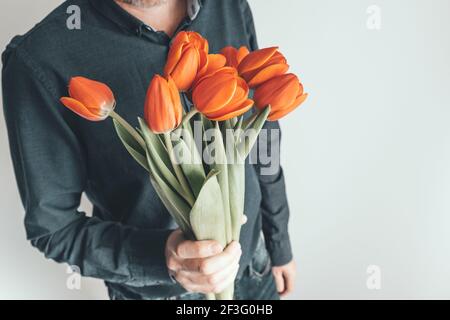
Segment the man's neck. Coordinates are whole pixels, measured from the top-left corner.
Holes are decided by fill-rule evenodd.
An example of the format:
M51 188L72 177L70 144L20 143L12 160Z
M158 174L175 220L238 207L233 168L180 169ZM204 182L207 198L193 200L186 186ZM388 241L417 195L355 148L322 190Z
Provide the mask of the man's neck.
M114 0L116 3L129 13L153 28L157 30L166 32L170 36L172 36L178 26L185 17L187 10L187 5L186 0Z

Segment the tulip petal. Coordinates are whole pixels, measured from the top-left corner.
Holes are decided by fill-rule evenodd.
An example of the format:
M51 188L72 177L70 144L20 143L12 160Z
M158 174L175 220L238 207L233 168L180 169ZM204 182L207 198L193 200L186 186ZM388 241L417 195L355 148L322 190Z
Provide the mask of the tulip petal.
M226 65L237 69L242 60L249 54L249 51L247 47L243 46L242 46L238 49L232 46L227 46L221 50L221 54L223 54L226 58Z
M286 64L287 62L286 58L278 51L267 61L267 64Z
M272 107L272 111L279 110L279 109L292 104L295 100L300 90L300 83L297 77L293 74L286 74L281 76L276 77L264 83L256 89L254 96L255 103L258 108L263 108L270 104Z
M199 50L201 50L207 54L208 54L209 50L209 44L207 40L198 33L196 32L191 31L187 31L186 33L188 37L188 41L193 44Z
M98 116L98 115L94 114L80 102L79 101L69 97L62 97L60 100L61 103L75 113L84 118L91 121L100 121L105 119Z
M214 118L219 117L228 113L233 112L241 107L241 106L248 98L248 91L246 95L243 89L238 86L236 90L235 94L233 98L227 105L220 109L216 111L212 112L205 112L205 116L206 115L210 118Z
M284 74L289 68L290 67L286 64L275 64L267 67L261 70L256 74L249 80L248 85L252 88L256 87L273 78Z
M172 45L175 45L179 43L185 43L189 42L189 35L187 31L180 31L175 37L172 42Z
M249 88L245 80L241 78L237 78L237 87L235 93L233 97L228 104L219 110L212 112L205 113L208 118L221 118L229 114L235 114L239 110L243 108L243 104L245 104L248 99ZM253 100L252 103L253 106Z
M221 109L229 103L235 94L237 86L237 80L225 71L221 73L218 72L211 76L201 80L195 88L192 97L194 103L200 112L213 112Z
M275 110L276 112L284 110L291 107L291 105L296 103L296 101L300 99L304 92L302 83L299 82L299 87L297 95L293 103L285 105L280 106L277 110ZM273 109L272 111L274 111Z
M254 51L247 55L242 61L239 65L239 73L242 74L258 68L265 64L275 53L278 49L278 47L268 47L270 48L266 48Z
M200 60L198 52L194 47L190 46L182 55L181 59L178 62L173 71L170 75L175 82L180 91L188 91L190 88L197 75L199 64L199 60Z
M171 130L175 127L176 121L172 102L174 98L169 89L169 85L165 79L158 75L155 75L149 87L147 94L145 110L145 118L152 131L156 133L163 133Z
M173 44L169 51L166 64L164 70L164 74L166 77L172 73L174 69L181 57L184 48L184 44L182 43L176 43L178 44Z
M237 57L237 49L231 46L227 46L221 50L221 54L225 56L226 60L226 65L232 67L237 68L238 64Z
M181 102L180 94L178 88L177 88L175 83L171 77L169 77L168 81L168 85L171 96L172 103L175 120L175 127L177 127L181 122L182 118L183 108Z
M232 118L237 117L245 113L251 109L254 104L254 100L248 99L246 101L235 110L231 112L224 114L220 116L211 118L209 115L206 115L210 120L215 121L224 121Z
M237 64L239 65L246 56L250 53L249 49L246 46L242 46L238 49L237 54Z
M204 52L200 51L200 69L196 78L195 83L193 86L194 88L200 80L207 75L213 73L226 65L226 57L221 54L212 54L206 55Z
M199 69L198 73L197 78L201 78L203 76L207 73L208 63L208 55L203 51L199 51Z
M227 60L226 59L224 55L220 54L210 54L206 57L208 58L208 63L207 72L205 73L210 73L215 71L225 66Z
M74 77L70 80L69 87L69 96L78 101L86 107L92 113L104 118L111 111L115 104L115 98L110 88L103 83L82 77Z
M277 121L297 108L307 99L308 95L309 94L305 93L297 98L289 107L282 110L276 111L271 114L268 118L269 121Z

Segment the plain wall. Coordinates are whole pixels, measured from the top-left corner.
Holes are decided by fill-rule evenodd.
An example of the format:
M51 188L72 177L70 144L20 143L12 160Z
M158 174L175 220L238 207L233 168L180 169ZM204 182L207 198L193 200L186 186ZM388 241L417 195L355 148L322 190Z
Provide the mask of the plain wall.
M450 298L450 108L450 18L450 2L446 0L341 0L250 0L258 32L260 46L278 45L287 57L294 73L299 74L310 97L301 109L283 120L282 162L285 171L291 210L290 234L298 267L298 280L293 299L336 298L343 299ZM1 114L0 127L0 298L63 299L106 299L106 290L100 280L82 278L81 290L67 290L67 267L47 260L26 241L23 223L23 209L19 198L9 153L5 123ZM0 4L0 45L2 51L13 35L24 33L62 1L55 0L3 0ZM381 10L381 30L372 30L367 27L367 8L376 4ZM379 266L381 273L381 289L369 290L366 284L369 265Z

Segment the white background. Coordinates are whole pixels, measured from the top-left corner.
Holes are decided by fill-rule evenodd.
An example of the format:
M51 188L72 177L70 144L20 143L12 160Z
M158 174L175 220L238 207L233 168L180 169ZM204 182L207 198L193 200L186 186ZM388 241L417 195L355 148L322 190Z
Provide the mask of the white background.
M341 0L250 0L258 31L260 46L279 45L287 57L294 72L300 75L310 96L304 106L282 122L283 134L282 153L292 214L290 229L299 275L293 299L450 298L450 66L450 1L446 0ZM12 169L4 120L1 114L0 127L0 298L63 299L104 299L107 295L101 281L83 278L81 290L67 290L66 285L66 267L47 260L24 239L23 214ZM2 50L13 35L24 33L62 1L55 0L3 0L0 5L0 46ZM382 9L381 30L369 30L366 25L369 5L377 5ZM368 265L378 265L381 269L381 290L369 290L366 285Z

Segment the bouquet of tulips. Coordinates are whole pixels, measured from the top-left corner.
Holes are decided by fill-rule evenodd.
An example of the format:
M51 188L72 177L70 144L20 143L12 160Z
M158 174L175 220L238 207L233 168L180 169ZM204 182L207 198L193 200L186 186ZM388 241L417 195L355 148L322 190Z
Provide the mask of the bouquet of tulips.
M251 52L245 47L238 48L226 47L218 54L210 54L207 40L196 32L180 32L172 42L163 76L155 75L149 85L144 108L144 119L138 118L139 127L134 128L115 112L115 98L109 87L102 83L81 77L72 78L69 85L69 97L60 98L62 103L80 116L92 121L99 121L111 116L117 133L128 152L148 173L153 186L166 208L189 240L216 240L225 247L232 241L238 241L244 212L245 176L245 160L253 146L266 120L276 121L296 108L307 98L302 85L294 74L287 74L288 66L285 58L275 46ZM233 299L233 286L222 292L208 295L208 299ZM194 138L197 131L201 132L201 142ZM253 106L254 110L250 116L243 117ZM249 98L250 89L255 89L253 99ZM188 109L184 110L182 100Z

